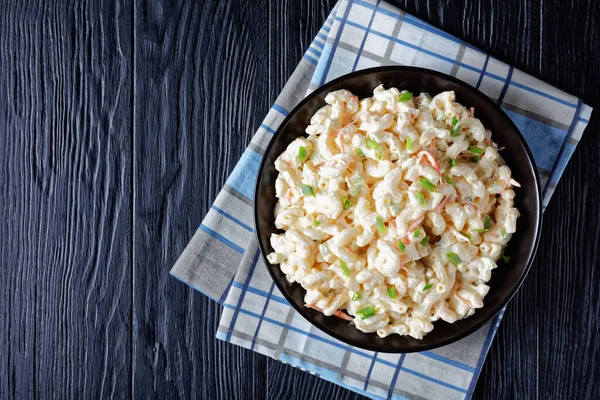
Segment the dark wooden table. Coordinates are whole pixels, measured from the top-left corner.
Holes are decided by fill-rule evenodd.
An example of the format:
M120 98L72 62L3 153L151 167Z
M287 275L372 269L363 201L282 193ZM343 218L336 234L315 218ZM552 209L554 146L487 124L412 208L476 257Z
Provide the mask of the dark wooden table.
M288 0L232 1L86 1L0 0L0 317L0 398L95 398L104 397L324 399L361 397L351 392L263 356L214 339L221 310L218 305L167 275L169 270L195 230L259 124L332 7L335 1ZM592 399L600 397L600 188L600 128L597 110L545 214L544 231L534 267L507 311L477 384L476 398ZM430 1L392 1L405 10L566 91L582 97L590 105L600 108L600 3L594 0Z

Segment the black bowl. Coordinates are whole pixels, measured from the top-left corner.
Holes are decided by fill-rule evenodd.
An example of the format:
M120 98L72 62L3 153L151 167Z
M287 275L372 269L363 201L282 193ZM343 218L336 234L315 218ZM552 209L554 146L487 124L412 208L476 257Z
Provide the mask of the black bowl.
M319 88L301 101L280 125L265 153L259 170L255 193L255 228L264 262L279 289L294 308L305 318L322 331L350 345L369 350L392 353L405 353L427 350L449 344L470 334L494 317L516 292L530 268L539 241L542 219L542 209L540 183L533 157L523 137L508 116L493 102L478 90L453 77L427 69L398 66L387 66L358 71L341 77ZM515 204L521 214L517 224L517 230L504 252L511 257L509 265L500 264L493 272L489 282L490 290L484 300L484 306L469 317L451 324L441 321L434 322L434 329L420 341L407 336L392 335L380 339L375 333L362 333L347 322L334 316L328 317L319 312L303 307L305 291L299 284L289 285L279 267L268 262L266 255L273 251L270 242L271 233L282 233L274 226L274 210L277 200L275 193L275 182L277 174L274 164L276 159L295 138L303 136L313 114L325 104L324 97L333 90L347 89L360 98L371 97L373 89L382 83L386 88L395 87L401 90L406 89L414 93L427 92L432 95L451 90L455 92L457 101L468 108L472 106L485 127L491 129L493 140L505 149L501 154L512 171L514 179L521 183L522 188L516 188Z

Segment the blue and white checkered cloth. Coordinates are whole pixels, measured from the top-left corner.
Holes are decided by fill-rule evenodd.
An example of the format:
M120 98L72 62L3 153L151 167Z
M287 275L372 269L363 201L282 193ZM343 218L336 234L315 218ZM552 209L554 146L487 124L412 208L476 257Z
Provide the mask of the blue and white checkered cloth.
M589 120L592 110L579 99L569 95L493 58L474 47L382 1L370 0L342 0L336 5L258 130L199 229L171 271L173 275L223 305L224 309L217 334L217 338L248 348L311 372L323 378L373 398L427 398L462 399L471 397L483 363L504 311L476 332L460 341L435 350L409 354L386 354L367 351L349 346L319 331L295 312L274 285L259 254L253 231L253 192L260 160L277 127L299 101L314 89L343 74L373 66L400 64L429 68L452 75L476 87L498 103L523 133L534 155L542 179L545 208Z

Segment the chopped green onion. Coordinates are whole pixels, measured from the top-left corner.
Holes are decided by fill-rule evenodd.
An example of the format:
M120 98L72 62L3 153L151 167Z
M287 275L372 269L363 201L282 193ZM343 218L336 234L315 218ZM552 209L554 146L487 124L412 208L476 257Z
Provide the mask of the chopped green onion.
M402 254L404 254L406 249L405 245L400 239L397 244L397 245L400 250Z
M411 138L407 136L406 139L406 149L410 151L413 149L412 144L412 140Z
M313 227L315 227L315 228L320 226L320 221L316 219L315 220L313 223Z
M385 235L387 232L387 228L379 216L377 216L376 219L376 225L379 231L382 235Z
M471 240L471 236L463 232L458 232L469 240Z
M500 257L505 264L508 264L510 261L510 257L505 255L502 251L500 254Z
M359 292L355 292L352 297L352 301L357 301L361 296Z
M404 102L410 100L413 96L414 95L410 92L405 92L407 93L401 93L399 96L398 102Z
M484 149L474 146L469 146L467 150L474 153L478 154L482 154L484 151Z
M361 149L360 148L356 148L355 151L355 153L361 157L365 157L365 155Z
M430 236L425 236L420 243L423 247L428 246L429 242Z
M422 206L425 206L425 198L423 194L424 193L419 192L418 191L416 195L418 203Z
M466 199L467 201L472 203L473 202L473 198L469 196L467 196Z
M478 156L474 156L470 158L470 161L477 163L480 159L480 157Z
M457 163L455 159L453 158L449 158L448 160L448 164L452 167L456 167L457 165Z
M483 228L484 229L479 228L477 229L473 229L470 231L480 233L484 233L489 231L489 229Z
M352 200L345 196L343 198L343 208L344 210L348 210L352 205Z
M488 214L485 218L484 223L484 229L488 230L490 228L491 220L490 216Z
M418 238L420 235L420 229L418 228L414 230L413 235L414 238Z
M456 182L452 177L448 175L447 177L446 175L446 182L452 185L454 185Z
M435 190L435 186L431 181L426 178L420 178L419 181L423 187L424 187L431 192L434 192Z
M390 298L395 299L397 298L397 294L396 289L393 285L392 287L388 288L388 293Z
M374 306L368 306L356 312L356 314L360 316L362 320L372 317L377 314L377 311Z
M492 220L489 215L486 215L485 217L485 221L483 223L483 229L490 229L490 224L492 221Z
M452 122L453 130L452 128L451 135L452 137L456 137L458 130L460 126L456 117L453 117Z
M506 234L506 229L504 228L502 228L500 232L503 238Z
M425 285L422 290L422 291L426 291L430 289L432 286L433 288L433 283L431 283L426 285Z
M346 263L343 260L339 259L340 267L343 273L346 277L350 277L350 273Z
M459 256L456 253L450 252L446 254L446 255L450 262L456 266L463 262L462 261Z
M305 161L307 157L307 151L305 147L304 146L300 146L299 148L297 157L301 162L305 162Z
M380 144L371 139L367 139L366 142L367 146L372 149L378 152L378 158L381 158L381 154L382 148Z
M303 195L308 196L316 197L315 193L313 189L310 185L300 184L301 192L302 190Z

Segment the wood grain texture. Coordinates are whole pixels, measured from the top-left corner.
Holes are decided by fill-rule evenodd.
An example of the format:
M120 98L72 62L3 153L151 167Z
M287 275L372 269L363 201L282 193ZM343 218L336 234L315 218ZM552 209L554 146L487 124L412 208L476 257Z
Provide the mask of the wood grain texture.
M59 6L42 0L16 1L0 1L0 240L0 349L0 398L99 397L242 399L283 399L364 398L354 393L292 367L214 339L221 311L218 305L169 276L168 271L196 229L263 118L333 6L334 0L183 1L75 2ZM510 303L479 380L474 398L594 399L600 397L600 345L599 226L600 124L596 112L545 213L544 230L535 265L520 291ZM600 4L592 0L465 1L403 0L392 3L510 63L599 107Z
M120 1L56 6L52 1L0 2L0 276L0 398L64 397L97 398L129 393L131 280L131 99L131 15Z
M169 276L168 272L200 223L270 106L267 94L267 3L206 1L161 3L138 0L135 4L134 153L134 199L133 350L133 392L142 398L251 398L264 396L266 377L266 358L215 339L221 308L212 301Z

